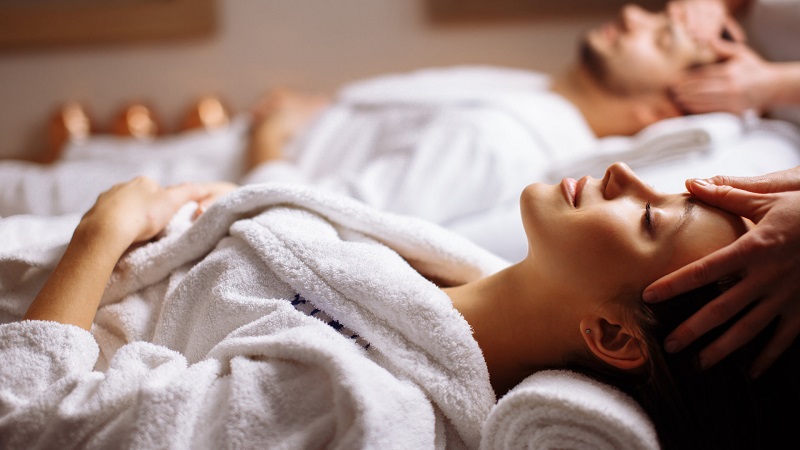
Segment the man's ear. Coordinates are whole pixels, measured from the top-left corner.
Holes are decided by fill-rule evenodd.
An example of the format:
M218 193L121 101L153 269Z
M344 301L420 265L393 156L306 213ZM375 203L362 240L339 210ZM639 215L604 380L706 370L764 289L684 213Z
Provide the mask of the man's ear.
M593 314L583 318L580 323L580 332L590 351L597 357L610 365L622 370L629 371L641 368L647 360L643 345L627 327L599 314Z

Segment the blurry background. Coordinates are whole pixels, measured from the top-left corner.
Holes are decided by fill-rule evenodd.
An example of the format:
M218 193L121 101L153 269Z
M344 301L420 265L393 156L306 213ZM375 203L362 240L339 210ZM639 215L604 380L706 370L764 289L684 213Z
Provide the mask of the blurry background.
M201 95L214 94L226 101L234 113L245 111L271 87L282 86L318 92L332 92L344 83L369 76L433 66L461 64L492 64L558 73L574 60L577 38L582 32L610 18L623 2L598 0L0 0L0 157L23 157L41 151L45 144L48 118L63 101L80 100L88 109L101 132L108 129L115 113L130 102L142 102L152 107L169 133L177 130L187 108Z

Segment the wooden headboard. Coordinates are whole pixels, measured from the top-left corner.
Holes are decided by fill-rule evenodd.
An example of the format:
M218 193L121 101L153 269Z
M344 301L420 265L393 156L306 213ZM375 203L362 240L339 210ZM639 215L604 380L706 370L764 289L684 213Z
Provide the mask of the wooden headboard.
M215 0L134 0L118 1L96 0L54 0L30 2L25 0L11 0L0 3L0 48L7 48L121 41L159 40L202 36L212 34L216 24Z

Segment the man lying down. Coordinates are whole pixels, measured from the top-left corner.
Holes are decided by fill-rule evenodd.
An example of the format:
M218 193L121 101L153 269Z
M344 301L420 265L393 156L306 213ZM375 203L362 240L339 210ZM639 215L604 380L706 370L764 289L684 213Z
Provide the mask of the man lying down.
M459 232L514 262L522 256L499 246L497 235L510 235L524 247L524 234L516 214L517 194L532 180L544 180L553 167L592 152L600 137L632 135L658 120L681 115L669 94L669 86L695 66L716 60L709 46L693 41L683 23L663 12L650 12L635 6L623 7L616 19L583 35L575 63L564 72L552 76L530 71L492 67L463 67L432 69L356 82L341 89L332 103L320 111L324 99L283 90L269 95L256 109L249 132L226 140L215 134L185 137L183 144L165 137L152 145L154 152L124 152L121 144L93 158L68 157L47 168L0 165L0 216L21 213L52 214L86 211L98 194L114 184L141 175L149 175L164 184L225 179L241 183L282 180L316 185L347 194L380 209L421 217ZM224 178L240 170L242 154L229 147L243 146L238 138L247 140L247 178ZM105 141L99 140L87 146L97 148ZM207 151L191 150L203 146Z
M583 371L620 388L641 402L655 423L663 446L678 448L751 441L754 431L746 389L747 354L742 350L707 372L697 372L693 357L706 341L675 355L663 353L660 344L668 331L724 288L718 284L659 306L642 303L641 292L650 282L733 241L746 230L742 219L696 202L686 194L660 194L641 181L624 164L614 164L601 179L566 180L556 185L532 184L522 192L520 206L530 252L524 260L512 266L449 231L417 219L380 212L350 198L290 184L262 184L236 189L209 205L234 186L187 184L164 188L142 177L107 190L83 217L48 218L20 216L0 220L0 303L0 446L6 448L62 446L88 448L479 448L482 427L497 398L531 374L544 369L563 368ZM624 448L619 436L604 436L611 448Z

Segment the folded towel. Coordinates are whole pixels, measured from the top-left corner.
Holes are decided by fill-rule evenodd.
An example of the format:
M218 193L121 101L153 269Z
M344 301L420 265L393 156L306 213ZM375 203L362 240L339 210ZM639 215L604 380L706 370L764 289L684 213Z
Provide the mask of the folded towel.
M617 389L574 372L553 370L539 372L529 377L504 396L493 409L484 425L481 450L519 449L523 448L544 449L645 450L659 449L659 445L654 427L642 409L629 397Z
M611 136L600 139L596 147L589 152L578 153L561 160L550 169L547 179L554 182L566 177L580 177L588 174L600 176L610 164L619 161L624 161L635 170L641 167L651 167L675 161L688 160L695 156L710 152L713 147L740 140L748 123L742 117L727 113L711 113L707 114L678 117L657 122L645 128L633 136Z

